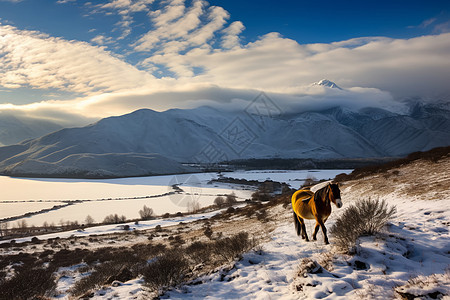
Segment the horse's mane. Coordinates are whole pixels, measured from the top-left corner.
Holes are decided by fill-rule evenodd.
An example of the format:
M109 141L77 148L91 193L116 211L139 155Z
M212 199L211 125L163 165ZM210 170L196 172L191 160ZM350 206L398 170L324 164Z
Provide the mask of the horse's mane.
M327 181L323 182L322 182L313 186L312 186L310 190L315 193L324 188L329 184L332 183L332 180Z

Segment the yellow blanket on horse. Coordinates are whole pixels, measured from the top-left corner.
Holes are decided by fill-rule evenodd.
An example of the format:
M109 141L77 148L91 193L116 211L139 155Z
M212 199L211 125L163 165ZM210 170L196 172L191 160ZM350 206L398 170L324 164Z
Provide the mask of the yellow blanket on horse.
M292 207L295 213L300 216L302 214L300 210L303 210L303 214L309 216L307 217L314 218L311 214L311 210L309 205L300 205L303 203L307 204L314 196L314 192L313 192L309 190L297 190L293 195L291 199L292 203Z
M292 197L293 202L295 198L296 201L300 201L306 202L310 200L314 195L314 192L313 192L309 190L297 190Z

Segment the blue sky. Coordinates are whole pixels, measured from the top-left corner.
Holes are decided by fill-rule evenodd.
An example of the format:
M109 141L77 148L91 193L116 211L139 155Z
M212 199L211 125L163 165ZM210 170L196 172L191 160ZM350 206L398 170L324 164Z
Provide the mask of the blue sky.
M254 40L259 36L273 31L280 32L283 36L294 39L301 43L331 42L364 36L384 36L398 38L408 38L420 35L433 33L435 26L449 21L450 1L301 1L283 0L274 2L269 0L251 1L215 0L209 1L210 5L221 6L229 12L232 20L242 21L246 27L244 35L248 40ZM5 22L9 22L23 29L37 30L57 36L62 36L67 38L87 41L94 36L89 30L95 29L101 32L109 31L119 18L114 16L95 15L85 16L91 10L90 6L86 6L86 1L74 1L58 4L56 0L45 0L37 1L29 0L17 1L0 0L0 18ZM436 19L430 26L423 26L424 21ZM143 12L140 18L143 24L146 17ZM160 7L154 3L153 7ZM96 3L101 1L92 1Z
M448 86L448 64L450 52L450 1L293 1L155 0L106 0L100 1L68 0L0 0L0 110L37 112L37 108L62 110L67 103L76 104L84 109L90 104L109 103L111 108L123 107L120 112L139 107L162 109L179 106L176 102L135 100L143 95L151 96L171 91L188 92L217 87L224 89L255 90L292 95L319 93L305 88L320 79L327 78L346 88L376 89L376 95L388 95L393 99L412 97L431 98L445 98L450 94Z

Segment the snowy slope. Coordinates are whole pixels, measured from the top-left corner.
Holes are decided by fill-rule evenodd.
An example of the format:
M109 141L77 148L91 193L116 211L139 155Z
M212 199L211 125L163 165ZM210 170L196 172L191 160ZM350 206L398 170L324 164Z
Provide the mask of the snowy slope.
M37 138L43 135L53 132L62 128L62 126L58 124L52 122L39 119L35 119L26 117L20 117L9 114L2 112L4 113L0 113L0 145L10 145L14 144L30 139Z
M227 236L243 230L261 239L261 247L257 247L231 263L169 290L162 295L160 299L401 299L400 294L409 299L447 299L450 295L450 231L450 196L448 192L450 160L448 155L439 161L417 160L380 173L372 173L363 178L344 182L341 188L344 207L338 210L335 206L326 224L329 229L338 217L348 206L369 197L382 199L397 207L397 213L382 232L374 236L364 236L359 239L353 254L344 254L335 247L335 237L329 234L331 245L324 245L320 231L316 242L305 242L296 235L292 221L291 206L275 205L267 209L269 221L263 223L254 217L231 216L211 221L214 232L221 231ZM143 278L137 277L123 282L116 281L96 287L89 296L93 299L149 299L152 295L146 290ZM177 224L170 233L193 238L196 229L202 237L202 223L195 223L198 219L212 217L213 213L163 220L146 221L139 225L128 224L138 230L144 230L158 225L167 226ZM56 273L57 289L48 295L54 299L70 298L68 292L75 282L88 275L78 270L85 264L61 267ZM84 232L60 233L62 238L75 234L74 245L68 243L67 247L85 247L93 249L99 247L102 240L100 234L117 232L123 229L111 225L88 229ZM111 246L108 242L128 247L138 243L161 243L163 239L148 241L147 235L127 234L114 236L105 235L104 247ZM45 243L2 248L3 254L17 255L19 251L37 252L36 248L46 248ZM101 241L83 244L91 233ZM310 235L313 228L314 221L306 221L306 229ZM86 235L85 241L80 237Z
M448 145L450 140L450 112L444 115L445 107L434 110L427 106L426 114L401 115L375 108L367 108L357 112L337 107L323 111L313 111L272 117L220 110L208 107L186 110L177 109L160 112L144 109L122 116L106 118L86 127L65 129L21 144L0 148L0 172L18 176L24 172L30 175L63 176L78 173L90 173L102 168L102 174L115 174L115 176L132 176L145 174L139 167L142 163L136 156L142 157L151 154L152 164L159 160L157 167L143 165L148 174L160 173L167 162L167 173L179 172L181 168L168 160L183 162L204 162L208 163L226 160L253 158L309 158L320 159L400 156L415 151L428 150L434 147ZM136 165L125 172L121 173L121 167L129 164ZM94 159L99 161L95 167L88 162Z
M420 299L447 299L450 295L450 255L450 235L448 227L450 223L450 195L448 191L449 177L445 175L450 163L450 157L438 163L420 161L398 169L400 173L386 180L386 173L346 183L341 191L345 207L339 211L333 206L333 212L326 224L329 229L339 214L348 206L361 199L362 195L378 196L397 208L397 214L385 231L377 236L369 236L360 238L354 255L341 254L333 245L333 236L330 245L324 245L319 235L317 242L305 242L296 236L290 217L290 211L279 208L272 212L279 225L271 234L270 241L262 245L262 250L245 254L233 267L201 277L192 284L173 289L164 295L161 299L375 299L390 299L399 298L400 293L423 297ZM118 293L122 299L130 299L138 293L144 293L141 286L142 281L133 280L121 286L105 289L96 295L96 299L104 299ZM411 191L412 186L417 186L413 178L421 181L424 186L441 186L440 189L421 190ZM384 181L388 187L378 194L372 194ZM311 232L315 222L306 220L307 231ZM401 184L395 185L396 180Z

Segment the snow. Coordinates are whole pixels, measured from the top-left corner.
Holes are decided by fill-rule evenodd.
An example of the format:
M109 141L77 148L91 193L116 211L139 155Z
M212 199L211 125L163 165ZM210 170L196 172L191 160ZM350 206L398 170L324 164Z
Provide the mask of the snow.
M235 193L239 202L250 198L254 188L219 183L209 184L210 180L218 178L218 173L196 173L190 174L94 180L84 179L53 179L17 178L0 176L0 186L6 191L0 195L0 210L0 218L15 216L31 211L38 211L43 208L50 208L60 203L55 201L61 200L70 201L80 199L84 200L62 208L24 218L28 225L40 226L45 222L58 225L62 222L76 222L83 224L88 214L97 222L101 222L107 215L114 214L125 215L127 219L134 219L139 218L139 211L145 205L152 208L156 215L161 215L166 213L187 212L189 201L198 201L201 207L212 205L217 195ZM268 177L275 181L288 183L294 188L298 188L309 175L319 179L329 179L340 173L347 172L351 170L304 170L294 171L272 170L262 170L260 171L247 171L223 172L223 176L243 179L265 181ZM177 184L185 191L181 194L164 195L169 192L173 192L172 185ZM19 203L13 202L25 200Z
M396 296L394 290L420 295L431 293L449 294L450 240L448 226L450 222L450 198L438 200L416 200L393 193L384 195L390 204L395 204L398 212L385 232L377 236L369 236L360 238L353 256L342 254L333 246L333 236L330 245L324 245L320 236L316 242L305 242L296 236L292 223L287 218L271 235L271 240L262 245L262 251L251 251L233 265L195 280L195 284L187 284L170 290L161 297L165 299L358 299L391 299ZM93 299L105 299L120 291L120 299L133 299L137 290L142 292L142 282L134 279L117 288L111 287L101 295L97 294ZM345 206L357 200L360 194L350 189L344 189L342 195ZM326 224L329 229L340 212L335 209ZM315 221L306 220L309 233ZM328 261L333 267L326 266ZM308 261L309 267L305 269Z
M291 212L289 206L285 209L280 206L273 208L275 216L276 229L270 233L269 239L261 244L261 249L256 249L243 255L242 259L184 285L169 290L160 298L167 299L340 299L391 299L398 296L395 291L417 295L425 295L432 293L447 295L443 299L448 299L450 280L450 235L449 231L450 217L450 194L445 193L433 198L437 191L431 191L418 195L412 196L408 194L404 184L398 184L392 189L375 197L397 207L397 213L385 230L376 236L366 236L359 239L352 255L343 254L336 249L333 235L329 235L331 245L324 245L321 230L318 235L318 241L305 242L296 235L291 219ZM103 287L95 292L93 299L133 299L146 297L146 292L141 277L123 283L117 282L111 286ZM332 214L326 223L327 228L331 227L346 207L361 199L366 194L371 194L369 183L376 180L369 177L356 185L348 184L342 187L341 192L344 208L339 210L334 205ZM133 230L143 230L160 225L164 227L211 217L218 212L167 219L146 221L136 225L128 223ZM81 236L124 231L116 225L106 225L87 229L83 232L72 231L43 236L39 238ZM285 180L300 178L300 174L293 172L276 172L272 173L268 172L235 172L233 177L245 176L249 179L258 177L264 179L284 176ZM79 278L76 274L76 266L68 270L60 270L58 274L73 274L72 278L60 277L57 288L62 297L72 283ZM311 234L314 224L314 220L305 220L308 233ZM209 175L198 174L199 183L205 182ZM443 180L449 180L440 173L436 173L436 178L430 178L434 183L439 176ZM189 188L190 177L180 178ZM263 224L254 223L263 230ZM381 176L379 180L388 181ZM25 238L16 241L31 240ZM423 168L416 171L423 173Z
M60 237L58 238L80 237L92 235L97 235L121 232L124 232L124 226L129 225L131 231L134 230L144 230L154 228L158 225L162 227L167 227L179 224L181 222L187 223L211 217L223 211L223 209L211 212L171 218L140 221L137 225L133 222L123 223L119 225L115 224L95 226L86 228L83 230L73 230L48 234L39 235L39 240L45 240ZM13 239L18 243L31 241L32 236ZM1 240L0 244L12 241L10 240Z
M51 208L56 205L61 205L65 203L59 202L26 202L25 204L22 202L0 202L0 219L15 216L19 216L29 212L35 212L39 211L43 209L47 209Z
M203 108L188 110L173 110L162 112L140 110L123 116L107 118L87 127L64 129L39 138L8 147L0 147L0 171L5 174L19 175L32 174L39 176L80 176L84 174L99 177L137 176L151 174L169 174L189 172L180 162L194 162L215 163L217 158L240 159L302 158L309 159L372 158L376 157L399 156L415 151L421 151L440 146L446 146L450 140L448 110L427 110L426 118L416 118L407 115L385 114L370 109L363 112L330 114L329 109L317 111L287 112L280 117L272 118L264 114L265 107L260 118L241 112ZM337 94L343 93L333 82L323 81L315 88L332 90Z

